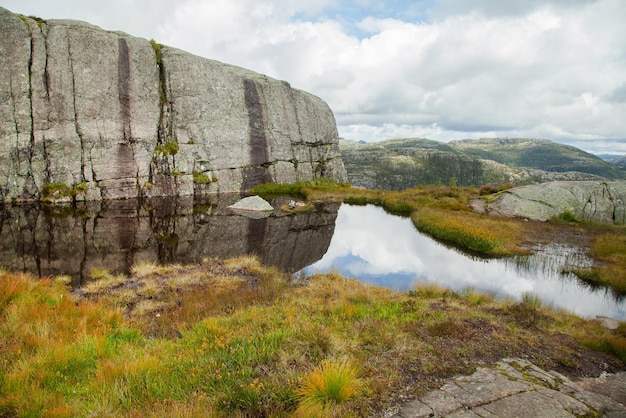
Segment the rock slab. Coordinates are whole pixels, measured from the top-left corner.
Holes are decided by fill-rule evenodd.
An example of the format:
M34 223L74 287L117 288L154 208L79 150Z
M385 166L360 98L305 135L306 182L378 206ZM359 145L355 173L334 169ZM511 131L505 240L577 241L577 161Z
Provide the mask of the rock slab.
M192 55L183 51L123 33L106 31L86 23L68 20L45 20L14 14L0 7L0 54L3 60L0 69L0 201L38 200L43 198L89 200L166 196L187 196L219 192L237 192L265 182L283 183L325 177L344 182L347 178L339 152L336 123L332 111L320 98L293 88L287 83L237 67ZM62 196L47 196L60 191Z
M258 196L251 196L244 198L233 204L228 207L234 209L242 210L259 211L273 211L274 209L269 202Z
M606 377L588 380L579 384L554 371L545 371L524 359L512 358L503 360L491 368L479 368L473 375L458 377L437 390L431 392L420 398L405 403L392 417L397 418L454 417L559 417L588 416L604 416L611 417L626 416L626 408L617 397L611 397L609 392L598 389L603 385L598 380ZM626 371L616 375L611 375L613 385L623 387L626 382Z
M626 223L626 181L565 181L551 182L518 187L504 191L495 201L487 203L485 210L492 214L507 216L515 216L544 221L567 212L582 220L605 223Z

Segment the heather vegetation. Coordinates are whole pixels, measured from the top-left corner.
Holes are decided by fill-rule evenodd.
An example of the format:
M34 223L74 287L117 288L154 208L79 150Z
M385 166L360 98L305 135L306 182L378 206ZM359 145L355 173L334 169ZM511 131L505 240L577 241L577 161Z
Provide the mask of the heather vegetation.
M171 266L137 265L129 277L115 277L102 270L92 272L97 279L84 288L82 298L70 293L62 278L41 280L28 276L0 272L0 330L2 345L0 352L0 416L367 416L379 414L402 396L416 396L440 384L441 379L472 371L476 364L496 361L505 356L527 356L539 365L575 373L580 364L596 357L616 368L619 360L594 353L585 344L620 357L626 362L626 327L611 331L567 313L551 311L533 299L498 301L470 290L458 293L427 284L403 293L370 286L332 274L316 275L304 281L295 281L279 271L262 266L256 259L246 257L224 261L210 260L198 266Z
M469 289L459 292L424 283L405 293L369 286L333 273L297 279L279 270L261 265L255 257L243 257L227 260L206 260L198 265L158 265L143 263L133 266L129 275L115 275L104 269L92 269L90 282L72 294L63 277L43 279L0 271L0 416L224 416L331 417L380 415L401 400L440 386L442 379L472 372L477 366L513 356L531 358L535 364L571 375L599 373L599 363L617 371L626 364L626 323L610 331L596 321L585 320L563 311L557 311L531 293L519 300L501 300ZM284 194L308 201L310 207L320 200L380 205L391 212L409 216L419 229L467 251L493 256L519 254L531 238L533 228L561 230L588 237L597 266L586 272L591 278L624 277L626 228L578 223L566 217L548 224L482 216L468 209L469 200L479 196L479 189L452 185L423 187L398 192L363 190L321 179L289 185L264 185L254 191L265 196Z

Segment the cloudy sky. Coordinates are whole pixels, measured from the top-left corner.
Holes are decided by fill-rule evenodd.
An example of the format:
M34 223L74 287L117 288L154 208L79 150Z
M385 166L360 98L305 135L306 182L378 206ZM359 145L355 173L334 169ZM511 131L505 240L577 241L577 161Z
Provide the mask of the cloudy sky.
M0 0L0 5L16 13L41 17L82 19L106 29L121 30L203 56L248 68L291 83L324 99L334 111L341 138L370 141L398 137L423 137L438 140L502 136L547 138L597 153L626 154L626 1L622 0L301 0L111 0L95 2L80 0Z

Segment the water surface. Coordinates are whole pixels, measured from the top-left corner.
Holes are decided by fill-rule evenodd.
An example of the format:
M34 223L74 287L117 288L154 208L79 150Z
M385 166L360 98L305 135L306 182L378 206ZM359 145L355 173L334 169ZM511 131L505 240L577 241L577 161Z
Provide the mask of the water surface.
M239 196L225 195L203 203L182 199L175 200L91 202L78 208L48 208L36 206L0 206L0 266L13 271L27 271L40 276L70 275L76 287L90 279L92 268L105 268L114 273L127 274L133 264L143 262L195 264L206 258L230 258L248 254L257 255L263 263L291 272L302 271L306 274L336 270L345 276L400 291L412 289L417 283L431 281L459 291L469 287L503 297L520 298L526 291L538 295L545 303L570 310L584 317L603 315L622 320L626 319L626 301L616 301L609 291L589 289L572 276L559 273L565 265L584 266L592 263L581 250L568 244L557 243L536 247L537 254L527 258L490 260L478 259L449 248L418 232L409 219L391 215L376 206L320 205L311 213L286 214L279 209L283 201L272 201L276 210L267 218L255 219L233 213L227 206L238 200Z
M296 271L320 259L326 251L332 237L339 204L320 205L314 212L288 215L277 209L269 217L257 219L239 215L227 208L239 199L238 195L221 195L199 205L191 199L161 199L145 202L130 200L86 203L77 208L26 206L0 206L0 266L13 271L25 271L40 276L71 275L73 286L80 286L90 279L92 268L105 268L116 274L128 274L132 265L142 262L196 264L207 258L225 259L251 254L258 256L264 264L278 267L286 271ZM277 199L273 206L279 208L283 202Z
M397 290L409 290L421 282L434 282L457 291L471 288L498 296L519 299L528 292L539 296L546 303L559 308L564 308L584 317L603 315L622 320L626 319L626 302L616 300L609 291L602 290L592 290L577 280L573 275L560 273L564 266L586 266L592 263L580 249L561 244L551 244L537 249L538 253L531 257L512 259L484 259L468 256L448 247L417 231L410 219L391 215L376 206L356 206L342 205L337 216L335 231L327 251L323 258L303 270L307 273L337 271L347 277L355 278L364 282Z

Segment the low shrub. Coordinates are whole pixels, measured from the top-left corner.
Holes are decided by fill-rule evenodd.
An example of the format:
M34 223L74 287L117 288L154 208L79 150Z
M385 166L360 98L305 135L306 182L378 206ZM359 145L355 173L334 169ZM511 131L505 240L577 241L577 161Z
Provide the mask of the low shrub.
M71 197L73 195L73 191L71 187L63 183L50 182L43 185L41 192L43 198L67 197Z

